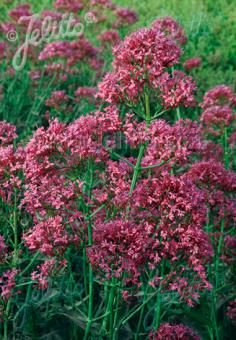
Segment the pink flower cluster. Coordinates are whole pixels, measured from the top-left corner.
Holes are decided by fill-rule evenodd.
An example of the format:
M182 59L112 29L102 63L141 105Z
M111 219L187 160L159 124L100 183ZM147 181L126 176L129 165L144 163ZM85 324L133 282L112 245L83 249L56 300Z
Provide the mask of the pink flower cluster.
M24 151L20 146L16 151L13 145L14 141L17 137L16 133L16 127L2 120L0 123L0 180L1 184L0 191L0 197L6 202L10 202L13 195L14 189L20 188L21 182L19 176L19 172L22 168L22 164L24 160Z
M194 58L193 58L186 60L183 64L183 66L186 71L190 71L195 68L198 68L201 64L201 58L197 57Z
M198 340L202 339L189 327L182 324L178 324L174 325L167 323L162 323L157 332L151 332L149 336L149 340Z
M91 64L93 60L97 57L98 50L94 46L93 48L92 44L86 39L82 37L77 41L71 41L73 42L65 41L58 41L51 43L47 44L39 56L39 60L48 60L57 58L61 58L66 59L66 63L69 67L80 61L87 62L85 63Z
M107 46L113 46L119 43L121 39L120 38L119 32L115 30L108 30L104 32L103 32L98 36L98 40L101 42L103 47Z
M31 228L29 233L24 236L24 239L28 248L31 250L39 250L43 254L50 256L61 254L65 252L69 245L77 242L79 237L75 234L70 237L66 230L66 226L62 222L62 217L57 216L54 218L49 218L45 221L38 224Z
M47 289L49 286L49 278L54 276L54 277L61 272L64 267L66 266L66 262L65 260L57 262L53 257L52 259L48 260L47 259L44 263L37 267L37 271L35 271L31 273L31 278L32 280L37 282L38 287L42 290Z
M77 13L80 10L84 8L84 6L83 1L79 0L56 0L54 4L54 7L62 11L69 12L73 12Z
M0 264L1 264L5 261L6 251L7 247L6 246L5 241L3 236L0 236Z
M114 28L119 28L120 26L127 25L131 25L135 23L138 19L137 13L134 11L127 8L117 8L115 12L115 14L117 18L113 25Z
M60 110L61 106L63 106L69 101L69 97L66 95L65 91L61 90L63 91L54 91L51 93L51 97L46 100L46 105L53 108L57 110Z
M168 17L163 17L158 19L154 21L152 25L153 29L157 30L158 32L162 32L169 36L173 39L177 41L180 45L184 45L187 41L187 38L183 29L179 24L179 23L172 18L167 16Z
M22 17L32 16L32 12L31 14L30 9L31 6L28 4L24 4L19 6L15 8L14 8L9 12L9 16L16 22Z
M196 84L190 76L186 76L183 72L179 71L174 71L171 77L167 72L163 74L160 78L159 82L160 96L163 102L162 104L165 109L178 107L182 105L186 107L194 106L196 103L194 96L194 92L196 91Z
M104 101L111 103L137 103L143 100L142 95L148 90L153 92L157 98L161 98L161 103L164 108L175 107L180 105L191 106L195 103L193 94L196 89L196 85L190 77L179 71L174 71L171 75L166 71L179 61L181 50L171 38L167 37L161 32L157 32L153 29L142 29L125 38L124 42L118 45L112 50L115 57L113 64L113 72L106 75L101 83L98 84L99 91L97 96Z
M75 92L76 101L80 102L82 98L83 99L88 99L89 102L92 103L95 101L95 95L97 91L97 88L95 87L79 87Z
M233 109L236 105L236 95L231 88L224 85L220 85L208 91L204 96L203 102L200 105L203 110L203 112L200 119L203 124L205 131L213 135L217 136L223 132L224 128L232 124L235 119L236 119L236 115Z
M231 321L235 324L236 324L236 299L233 300L228 303L227 311L227 315Z
M18 272L16 269L11 269L13 270L8 270L2 274L2 275L0 278L0 284L1 296L2 300L6 303L12 295L13 294L13 290L16 284L15 278Z

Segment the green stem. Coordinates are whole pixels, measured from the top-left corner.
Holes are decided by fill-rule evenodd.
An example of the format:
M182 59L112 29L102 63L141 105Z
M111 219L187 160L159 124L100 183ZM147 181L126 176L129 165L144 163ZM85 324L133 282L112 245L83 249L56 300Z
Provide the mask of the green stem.
M84 339L84 340L88 339L89 333L90 335L90 330L92 325L93 319L92 321L93 311L93 294L94 288L93 275L93 271L92 266L89 262L89 298L88 315L88 319L85 332ZM91 246L92 246L93 241L92 236L92 225L93 224L89 223L88 228L88 245Z
M154 319L153 324L155 330L159 330L158 329L160 325L161 317L161 300L162 302L161 295L161 284L158 289L156 304L156 308L155 315ZM161 277L165 276L164 275L165 267L165 259L163 258L161 262Z
M145 94L145 103L146 119L146 124L147 130L150 126L151 119L150 106L150 99L148 94Z
M180 109L178 106L176 109L176 114L177 120L180 120L181 118Z
M136 330L135 339L136 340L138 340L139 336L139 334L141 326L143 319L145 308L145 304L143 304L139 317L138 325ZM148 284L147 287L144 293L144 302L147 298Z
M87 286L87 264L86 266L87 262L86 249L84 246L83 251L83 270L84 286L85 291L86 297L88 293Z
M228 144L228 134L227 127L225 127L224 130L224 139L223 143L224 151L224 161L226 169L229 169L229 159Z
M88 314L88 318L84 336L84 340L88 339L93 321L93 302L94 288L94 284L93 269L91 264L90 262L88 266L89 268L89 295ZM89 174L88 193L89 197L91 197L92 188L93 184L93 164L94 163L90 164ZM91 247L93 244L93 232L91 219L88 224L88 247Z
M112 316L114 300L115 292L115 279L113 276L111 283L111 289L110 291L109 298L106 310L105 315L102 326L102 333L104 336L107 332L107 328L108 320L109 319L111 323L112 319ZM110 333L112 328L114 327L110 325Z
M6 312L5 310L4 326L4 335L3 340L7 340L9 339L8 334L8 324L11 306L11 297L10 297L7 303Z
M13 226L14 244L13 261L12 260L13 267L16 267L18 262L18 243L17 226L17 194L15 191L14 198L14 202L13 219Z
M137 162L135 166L133 176L129 193L130 196L132 196L132 194L135 188L137 181L138 176L140 171L140 168L143 156L145 151L146 145L144 144L142 145L141 145L138 156Z
M26 268L21 272L20 272L19 276L20 276L22 277L31 267L37 259L40 254L39 250L34 256Z
M146 146L146 143L141 145L138 156L136 166L135 164L133 176L130 189L129 195L132 196L132 194L135 188L137 181L138 176L141 169L141 165L142 159L144 155L145 150L147 145ZM146 129L147 131L150 126L151 119L150 106L150 100L148 95L146 93L145 95L145 102L146 120Z
M114 340L117 339L117 335L119 328L117 325L118 315L119 310L119 306L121 295L119 290L117 297L116 295L116 305L114 319Z

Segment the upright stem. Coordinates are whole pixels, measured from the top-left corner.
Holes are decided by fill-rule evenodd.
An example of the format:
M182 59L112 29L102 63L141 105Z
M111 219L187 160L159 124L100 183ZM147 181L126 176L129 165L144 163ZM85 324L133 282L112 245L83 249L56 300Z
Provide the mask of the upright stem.
M89 336L92 323L93 309L93 293L94 289L93 276L93 271L92 266L89 262L89 298L88 315L88 319L85 332L84 339L84 340L88 339L88 335ZM89 222L88 229L88 246L92 246L93 241L92 236L92 226L91 222Z
M150 106L150 99L148 95L148 94L145 93L145 103L146 119L146 124L147 130L150 126L151 119Z
M105 315L102 326L103 334L105 335L107 328L108 320L112 321L113 317L112 316L113 312L113 308L115 292L115 278L113 277L111 281L111 286L108 303L106 308ZM110 331L112 334L112 331L113 325L110 325Z
M129 195L132 196L132 194L135 188L137 181L138 176L141 169L141 165L142 159L143 158L146 147L146 143L145 143L140 146L140 147L136 165L135 164L133 176L130 189ZM148 95L148 94L145 93L145 104L146 122L146 130L148 130L150 126L151 119L150 106L150 99Z
M92 318L93 316L93 300L94 288L94 284L93 271L91 263L90 262L88 266L89 268L89 297L88 314L88 318L84 336L84 340L88 339L90 332L93 320ZM93 243L93 235L92 222L93 221L89 220L88 227L88 247L91 247ZM91 198L91 194L93 182L93 164L90 164L90 173L89 171L90 176L88 188L88 194Z
M18 239L17 220L17 193L15 189L14 191L14 203L12 215L12 220L13 240L13 249L12 266L13 268L17 267L18 261ZM4 338L2 339L7 340L8 338L8 328L9 318L11 307L12 298L10 297L7 303L5 314L4 327Z
M143 319L145 308L145 304L143 304L139 317L138 325L136 330L135 339L136 340L138 340L139 336L139 334L141 326ZM147 297L148 289L149 287L148 284L144 292L144 301L146 301Z
M213 331L215 335L216 340L220 339L219 331L217 317L217 295L216 291L220 286L219 274L220 262L222 247L224 238L225 224L225 219L223 218L221 222L220 236L218 242L218 244L215 251L215 285L212 291L212 315ZM222 137L222 145L224 152L224 164L226 169L229 169L229 161L228 148L228 144L227 127L224 128L224 133Z
M228 145L228 134L227 127L225 127L224 130L224 139L223 143L224 151L224 162L226 169L229 169L229 160Z
M14 247L13 258L13 262L12 260L13 267L17 266L18 260L18 242L17 219L17 194L15 190L14 196L14 200L13 217L13 225L12 223L13 229L13 234L14 242L13 240Z
M156 310L153 325L155 330L157 330L159 328L161 319L161 284L158 289L156 304ZM165 259L163 258L161 262L161 277L165 276L164 275L165 267Z
M180 109L178 106L176 109L176 114L177 120L180 120L181 118Z

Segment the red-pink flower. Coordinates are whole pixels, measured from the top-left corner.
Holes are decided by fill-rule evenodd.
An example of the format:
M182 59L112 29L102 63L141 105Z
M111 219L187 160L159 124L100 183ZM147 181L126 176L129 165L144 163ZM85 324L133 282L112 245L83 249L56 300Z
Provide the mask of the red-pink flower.
M202 339L189 327L182 324L178 324L174 325L167 323L162 323L157 331L152 331L149 336L149 340L198 340Z
M80 101L82 99L88 99L90 103L95 101L95 95L97 91L97 88L95 87L79 87L75 92L76 101Z
M231 321L235 324L236 324L236 299L233 300L228 303L227 310L227 315Z
M166 37L161 33L157 34L153 29L142 29L126 37L125 41L114 47L113 52L115 59L113 63L113 72L106 75L103 80L98 86L99 90L97 97L109 103L118 103L122 102L129 103L136 103L141 101L145 90L154 91L158 93L157 89L161 84L160 77L166 69L178 62L181 51L174 41ZM183 75L178 77L179 83L179 91L186 102L191 101L190 92L194 86L190 87L190 78L185 79Z
M114 29L115 28L119 28L121 26L126 25L130 25L135 23L138 19L138 17L137 12L134 11L127 8L122 8L118 7L115 11L115 14L117 18L113 24Z
M78 235L74 234L75 235L70 236L65 224L63 224L62 217L57 216L53 218L49 218L43 222L38 224L29 230L29 232L24 235L24 239L27 247L31 250L39 250L43 254L50 256L59 255L63 254L70 244L73 244L78 241Z
M197 57L194 58L188 59L183 63L184 70L185 69L187 71L189 71L195 68L198 68L201 64L201 58Z
M25 4L21 5L12 9L9 13L9 16L14 19L14 21L18 22L18 20L22 17L32 16L32 13L30 11L30 4Z
M233 92L231 88L225 85L219 85L208 91L206 93L204 96L203 101L200 105L204 110L210 107L217 106L223 106L227 105L232 107L236 106L236 96L234 92Z
M44 290L48 288L49 286L49 281L50 277L54 277L59 274L66 265L66 260L58 261L54 258L47 260L42 264L38 266L37 267L37 271L32 272L31 274L31 278L32 280L37 282L36 287L38 284L39 289Z
M212 106L204 110L200 118L200 119L203 124L205 130L210 133L214 135L218 135L219 133L218 128L222 131L225 127L230 126L233 121L236 117L236 115L228 105L220 106Z
M179 24L179 23L172 18L167 16L168 17L163 17L156 20L152 23L152 27L156 30L162 32L163 32L168 36L175 40L180 44L183 45L187 42L187 38L183 29Z
M196 84L193 80L191 76L186 76L183 72L179 71L174 71L171 77L168 72L163 74L158 81L158 85L160 90L160 96L163 102L162 105L167 109L171 107L177 107L181 105L188 107L193 106L197 103L194 97L194 93L197 89Z
M84 8L84 5L82 1L80 0L56 0L54 4L54 7L57 9L68 12L73 12L77 13L80 10Z
M69 97L66 95L65 91L61 90L63 91L53 91L51 94L50 99L49 97L46 101L46 105L53 108L57 110L60 110L61 107L67 105L68 101L69 101Z
M98 36L98 40L102 43L103 46L113 46L119 43L121 39L118 31L114 30L108 30L104 32L103 32Z
M0 278L0 292L2 300L6 303L9 300L13 293L13 290L16 284L15 278L18 272L16 269L12 269L4 272Z

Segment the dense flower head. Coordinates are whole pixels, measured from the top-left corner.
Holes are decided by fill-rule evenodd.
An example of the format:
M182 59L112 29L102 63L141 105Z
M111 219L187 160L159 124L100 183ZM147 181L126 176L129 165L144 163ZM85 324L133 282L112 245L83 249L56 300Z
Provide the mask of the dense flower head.
M10 143L15 139L17 138L16 129L16 127L15 126L11 124L6 122L7 121L0 121L0 141L1 145L6 145Z
M195 68L198 68L201 64L201 58L197 57L193 58L191 58L186 60L183 64L184 69L187 71L189 71Z
M107 0L90 0L90 5L93 6L100 6L111 9L115 9L116 7L116 5L111 2L113 1Z
M122 219L118 219L105 222L95 223L95 231L93 235L94 240L94 244L88 252L89 258L92 265L98 268L106 274L106 278L109 279L114 276L120 279L125 272L129 276L125 279L127 284L130 280L133 284L137 284L140 273L140 269L145 263L149 253L150 256L151 233L154 229L154 226L144 222L138 223L134 221L126 221Z
M167 72L162 75L158 81L160 92L160 96L163 102L162 104L164 108L177 107L181 105L187 107L193 106L197 103L194 97L194 93L196 90L196 84L193 80L191 76L187 76L182 72L177 70L173 72L172 76Z
M75 92L75 96L79 98L85 98L94 97L97 91L97 88L95 87L79 87Z
M136 21L137 23L138 17L137 12L134 11L127 8L120 8L120 7L115 10L115 14L117 18L113 25L114 28L117 28L124 25L130 25L135 23Z
M3 201L10 203L13 195L14 189L20 189L21 183L18 172L22 169L22 164L24 161L24 153L21 147L15 150L14 146L14 142L17 137L16 130L15 126L5 122L6 121L1 121L0 124L0 180L1 184L0 189L0 196Z
M13 290L16 284L15 278L18 272L16 269L12 269L4 272L0 278L0 291L1 297L4 302L6 302L9 300L13 293Z
M219 229L223 218L226 228L230 228L232 224L236 217L236 201L235 197L236 187L236 176L234 172L229 170L225 169L223 164L212 160L210 161L204 161L193 164L185 176L189 178L200 188L205 192L206 198L209 205L214 213L214 220L215 230Z
M0 235L0 263L1 265L4 261L5 260L7 247L5 243L4 237Z
M7 34L8 32L12 30L16 30L16 25L11 22L3 22L5 23L0 23L0 32L3 33Z
M137 146L146 141L149 141L142 163L143 166L148 166L158 164L164 161L165 163L163 167L155 169L158 171L165 169L169 169L174 166L184 165L189 162L191 155L195 155L201 153L204 147L200 134L200 130L198 124L190 120L180 120L171 126L163 120L158 120L151 123L148 133L146 130L144 123L138 123L127 121L124 127L124 132L131 146Z
M118 111L115 107L107 107L104 112L97 111L95 115L90 115L80 117L79 119L68 125L61 123L57 120L51 121L48 129L41 128L37 130L34 136L25 148L26 158L24 163L25 183L26 184L25 197L21 204L26 204L28 210L34 217L36 211L45 216L48 209L54 211L58 211L62 214L72 216L67 211L71 211L73 216L76 210L76 198L79 198L81 193L81 184L78 180L71 178L71 174L79 166L90 160L99 163L108 159L108 152L102 142L104 137L121 129Z
M66 260L57 261L55 258L51 258L53 259L47 260L42 264L38 266L37 267L37 271L32 272L31 274L31 278L32 280L37 282L36 286L38 286L40 290L44 290L48 288L49 286L49 281L50 277L54 277L59 274L66 265Z
M21 17L25 17L30 16L33 14L30 11L30 4L24 4L22 5L21 5L12 9L9 13L9 16L15 20L17 22Z
M103 46L110 45L108 46L113 46L119 43L120 41L120 36L118 31L114 30L108 30L104 32L103 32L98 36L98 40L102 43Z
M178 62L181 53L180 49L173 40L167 37L162 33L157 33L152 29L145 28L137 31L126 37L124 41L114 47L113 52L115 58L113 64L113 72L107 74L104 78L102 82L98 85L99 91L97 96L104 101L111 103L118 103L123 102L127 103L140 101L146 87L157 92L157 88L160 88L161 82L160 77L166 69ZM175 84L172 85L177 87L176 91L179 96L178 100L184 100L185 104L192 101L190 94L195 86L190 84L192 80L181 73L176 73ZM165 82L168 82L165 77ZM178 83L178 87L175 85Z
M211 250L208 237L202 228L205 222L206 212L205 197L203 192L199 189L188 179L171 176L166 172L160 177L140 179L131 198L129 191L131 182L129 165L121 161L119 167L114 162L110 162L107 174L106 184L102 184L105 191L103 196L108 195L109 199L108 207L115 206L118 216L122 216L122 220L118 224L118 220L104 221L105 215L96 216L97 220L94 232L94 245L89 252L90 261L101 271L106 273L108 279L112 274L117 275L125 272L133 284L137 285L140 274L146 267L153 268L160 265L160 261L164 258L171 263L175 263L176 272L170 271L168 281L156 278L154 280L155 284L160 284L168 290L177 290L182 300L192 306L194 303L191 299L198 299L197 292L209 287L206 278L204 263L211 254ZM195 277L196 286L189 284L187 277L183 278L190 271ZM174 285L175 279L180 280L181 277L185 282L184 286ZM131 207L127 214L127 206ZM124 214L128 220L124 220ZM135 263L133 259L140 261ZM128 252L129 256L123 255Z
M200 105L204 110L210 107L217 106L223 106L227 105L231 107L232 107L236 106L236 96L234 92L233 92L231 88L225 85L219 85L211 89L205 93L203 100L203 101Z
M56 0L54 4L54 6L55 8L60 10L69 12L73 12L77 13L80 10L84 8L84 6L83 1L79 0Z
M227 192L231 192L236 190L236 176L234 172L226 169L222 163L214 161L201 161L193 164L186 175L193 180L196 184L202 187L209 188L212 193L212 189L221 190Z
M184 45L187 41L187 38L183 29L179 24L179 23L172 18L167 16L168 17L163 17L156 20L152 23L153 30L154 29L158 31L163 32L168 36L177 41L180 45Z
M182 324L175 324L177 325L170 324L166 322L166 323L161 324L158 330L156 331L152 331L149 336L149 340L198 340L202 339L189 327Z
M209 132L214 135L218 135L218 129L222 130L225 127L230 126L236 117L236 115L228 105L223 105L225 106L212 106L204 110L200 118L201 122L202 122L205 129Z
M50 17L52 19L57 21L58 19L58 21L62 19L63 15L62 13L50 10L44 10L40 13L40 17L43 19L47 18L45 17Z
M46 45L42 51L39 56L39 60L43 60L44 61L53 59L58 58L66 59L66 65L70 67L77 63L81 61L85 62L93 67L94 67L94 61L97 57L98 49L93 46L88 40L83 37L80 37L79 40L73 41L57 41L50 43L46 44Z
M158 34L152 29L144 28L133 33L125 38L124 42L117 46L113 49L113 53L115 57L115 61L113 63L114 69L117 70L121 67L126 66L127 69L131 68L132 70L132 65L144 72L154 72L157 76L161 74L163 68L172 66L173 64L178 62L181 52L180 48L170 39L164 36L163 32Z
M32 228L30 228L30 231L24 235L24 239L27 247L31 250L37 250L46 255L51 256L61 254L63 254L70 244L78 242L78 235L74 234L75 235L70 236L60 216L57 216L53 218L48 218L48 219L36 225Z
M230 320L235 324L236 324L236 299L233 300L228 303L227 310L227 315Z
M66 94L65 91L61 90L62 91L53 91L51 94L50 99L49 97L46 101L46 105L53 108L57 110L59 110L61 106L66 104L69 100L69 98Z

